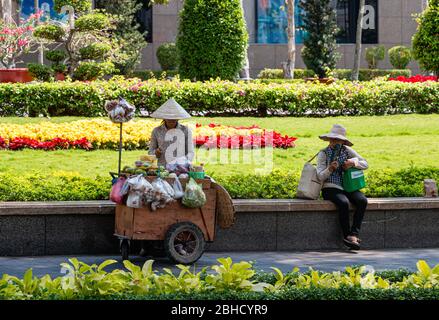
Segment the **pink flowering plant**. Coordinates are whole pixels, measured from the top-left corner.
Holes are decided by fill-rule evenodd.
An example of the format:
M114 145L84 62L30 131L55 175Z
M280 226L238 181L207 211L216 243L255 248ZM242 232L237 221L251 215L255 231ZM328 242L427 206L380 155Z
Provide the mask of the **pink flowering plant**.
M14 21L8 23L0 19L0 68L7 68L5 69L15 68L16 64L23 61L18 60L22 55L31 52L32 47L36 44L32 34L33 34L34 27L37 20L41 13L37 13L32 15L27 19L18 24Z

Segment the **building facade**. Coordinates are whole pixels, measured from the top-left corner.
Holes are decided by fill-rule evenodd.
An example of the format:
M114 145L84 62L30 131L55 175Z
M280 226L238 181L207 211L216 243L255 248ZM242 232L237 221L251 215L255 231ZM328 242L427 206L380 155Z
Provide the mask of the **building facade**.
M287 57L286 13L285 0L242 0L243 8L249 36L249 43L248 54L251 76L255 77L263 68L281 68L281 64ZM416 30L417 24L413 16L423 11L426 5L427 0L366 0L366 13L363 34L363 49L378 44L383 45L388 49L397 45L411 46L411 39ZM142 61L139 69L161 70L156 57L156 50L162 43L175 42L178 29L179 13L183 6L184 0L170 0L169 5L149 5L149 0L143 0L143 8L137 13L137 19L146 35L148 46L142 51ZM340 29L337 39L341 56L337 68L353 68L356 27L356 22L358 15L358 0L332 0L337 16L337 23ZM305 68L300 53L305 33L301 25L300 10L296 3L296 35L297 41L296 68ZM12 0L13 12L20 10L22 16L34 11L35 0L21 0L21 4L17 6L16 1ZM44 8L53 15L53 0L39 0L39 5ZM386 59L379 64L379 68L391 68L387 54ZM415 73L420 71L417 62L411 62L409 68ZM362 67L367 68L363 50ZM6 2L11 0L1 0L0 6Z

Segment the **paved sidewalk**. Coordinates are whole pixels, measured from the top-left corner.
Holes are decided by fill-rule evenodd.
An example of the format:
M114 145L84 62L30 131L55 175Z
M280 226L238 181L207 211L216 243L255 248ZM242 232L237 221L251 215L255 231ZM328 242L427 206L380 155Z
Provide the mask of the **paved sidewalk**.
M275 266L286 272L291 271L296 266L305 271L310 267L324 271L343 270L346 265L371 265L376 271L403 268L415 271L417 261L421 259L425 260L431 265L439 264L439 249L401 249L399 250L364 250L356 252L347 251L315 252L317 251L300 252L206 252L196 265L198 269L204 266L216 263L216 259L222 257L230 257L236 262L243 260L248 261L256 261L255 266L257 270L271 271L270 267ZM32 268L35 275L40 276L47 274L54 276L63 275L59 264L66 261L71 256L47 256L45 257L0 257L0 275L5 274L21 276L28 268ZM124 268L120 261L120 256L76 256L79 260L89 264L102 262L107 259L115 259L120 262L106 269L111 270L115 268ZM160 270L164 267L175 268L164 258L155 258L154 270ZM131 261L141 266L147 258L133 257Z

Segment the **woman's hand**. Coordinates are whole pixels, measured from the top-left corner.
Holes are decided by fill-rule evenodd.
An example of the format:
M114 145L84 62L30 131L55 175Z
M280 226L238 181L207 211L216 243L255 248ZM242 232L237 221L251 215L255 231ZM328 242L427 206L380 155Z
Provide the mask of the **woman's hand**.
M155 151L155 154L157 158L160 158L162 153L163 152L159 149L161 148L157 148Z
M339 165L337 161L333 161L329 166L330 167L328 167L331 172L334 172L336 169L337 171L337 169Z
M350 168L355 166L355 161L351 159L349 159L345 161L343 165L343 169L346 170Z

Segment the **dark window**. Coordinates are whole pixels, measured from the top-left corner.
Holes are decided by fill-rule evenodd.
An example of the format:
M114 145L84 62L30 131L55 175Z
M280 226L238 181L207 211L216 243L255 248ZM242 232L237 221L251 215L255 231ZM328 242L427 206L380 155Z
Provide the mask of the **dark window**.
M255 0L256 4L256 43L287 43L287 16L285 0ZM337 19L337 23L340 29L337 39L337 43L355 43L356 33L356 25L358 17L359 7L359 0L333 0L334 7L336 8ZM366 15L374 18L374 29L363 29L362 43L378 43L378 0L366 0L366 5L372 7L375 12L371 15L366 11ZM295 0L296 4L295 14L296 24L296 43L303 43L305 32L302 27L301 14L301 10L298 5L299 0ZM371 21L368 21L370 26Z
M143 33L145 33L145 40L148 42L152 42L152 6L150 3L150 0L143 0L139 2L143 3L142 4L142 8L137 12L136 16L136 20L139 25L139 31ZM96 8L104 8L104 2L107 0L96 0L95 3Z
M356 28L359 10L359 0L337 0L337 23L340 29L337 39L337 43L355 43L356 39ZM371 44L378 43L378 0L366 0L366 6L368 6L375 12L366 11L366 16L373 18L375 21L368 21L368 26L372 28L363 29L362 38L362 43Z

